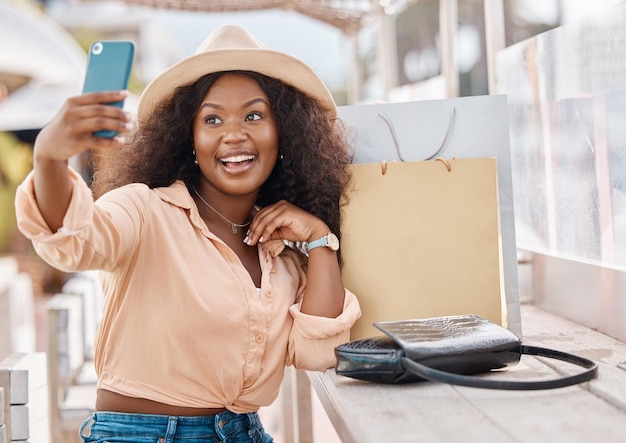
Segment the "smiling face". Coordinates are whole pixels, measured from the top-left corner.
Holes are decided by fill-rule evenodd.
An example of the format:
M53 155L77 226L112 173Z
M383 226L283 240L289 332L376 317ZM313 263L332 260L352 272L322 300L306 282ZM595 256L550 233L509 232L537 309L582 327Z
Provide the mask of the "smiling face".
M197 159L203 178L200 185L205 191L205 196L216 192L233 196L256 196L261 186L271 174L278 156L278 130L276 121L270 107L269 99L254 79L245 75L237 74L223 74L211 87L202 101L193 123L193 139Z

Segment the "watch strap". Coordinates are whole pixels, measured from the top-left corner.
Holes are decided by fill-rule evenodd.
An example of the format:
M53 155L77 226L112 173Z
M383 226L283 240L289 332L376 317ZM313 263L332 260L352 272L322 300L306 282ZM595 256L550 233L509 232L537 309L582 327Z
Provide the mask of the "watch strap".
M326 247L328 243L327 235L323 237L318 239L311 242L307 243L306 250L307 248L307 252L309 252L313 249L317 248L318 247Z

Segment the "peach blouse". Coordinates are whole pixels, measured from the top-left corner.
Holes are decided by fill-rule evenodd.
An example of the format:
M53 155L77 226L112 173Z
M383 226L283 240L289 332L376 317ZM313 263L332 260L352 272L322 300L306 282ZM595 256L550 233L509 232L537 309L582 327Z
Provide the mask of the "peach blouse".
M62 226L56 233L51 232L39 211L34 194L32 173L18 188L16 202L18 225L22 233L31 239L38 254L54 267L66 272L100 269L106 300L97 340L95 361L99 387L128 396L144 398L176 406L211 408L225 407L236 413L250 412L270 403L277 397L286 364L309 370L323 370L335 365L334 347L349 340L349 330L361 314L357 298L346 289L343 312L335 319L307 315L298 311L306 283L305 262L300 253L285 247L280 240L267 242L258 248L262 274L260 294L236 254L208 229L185 185L178 181L168 187L152 189L142 184L132 184L110 191L94 203L90 189L77 173L70 168L73 185L72 198Z

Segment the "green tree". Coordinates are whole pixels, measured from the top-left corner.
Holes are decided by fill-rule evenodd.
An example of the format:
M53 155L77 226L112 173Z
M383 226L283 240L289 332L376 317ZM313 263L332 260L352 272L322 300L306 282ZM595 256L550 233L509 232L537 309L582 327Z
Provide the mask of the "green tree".
M10 133L0 132L0 253L10 253L17 233L14 204L15 192L17 187L26 176L32 168L32 149L29 144L22 142Z

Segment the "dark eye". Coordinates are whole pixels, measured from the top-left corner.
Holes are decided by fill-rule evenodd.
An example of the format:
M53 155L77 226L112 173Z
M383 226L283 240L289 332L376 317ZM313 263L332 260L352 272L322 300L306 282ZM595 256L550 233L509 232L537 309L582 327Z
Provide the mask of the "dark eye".
M218 124L222 123L222 120L218 117L214 115L209 115L211 116L208 116L204 119L206 123L211 124Z
M262 115L261 114L257 112L255 112L248 114L246 117L246 121L254 121L262 119Z

